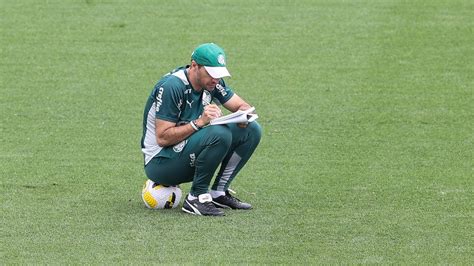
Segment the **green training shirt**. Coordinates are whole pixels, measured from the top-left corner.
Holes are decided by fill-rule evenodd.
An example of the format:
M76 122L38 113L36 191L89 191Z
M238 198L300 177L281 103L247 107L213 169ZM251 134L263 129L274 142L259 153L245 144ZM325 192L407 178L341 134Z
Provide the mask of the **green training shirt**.
M145 106L143 120L143 133L141 141L141 147L144 154L144 161L145 165L154 157L159 154L161 156L168 157L167 153L174 151L171 149L164 149L158 145L156 137L155 124L156 119L164 120L175 123L177 126L188 123L200 117L203 111L204 106L212 102L219 104L227 102L234 94L231 88L226 85L222 78L212 92L205 90L199 92L195 91L189 81L187 73L188 66L180 67L163 76L157 83L149 96Z

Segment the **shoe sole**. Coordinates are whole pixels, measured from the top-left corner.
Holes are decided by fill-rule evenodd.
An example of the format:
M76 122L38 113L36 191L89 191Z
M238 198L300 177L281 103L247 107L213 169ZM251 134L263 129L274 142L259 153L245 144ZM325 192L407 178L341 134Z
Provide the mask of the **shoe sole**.
M212 201L214 205L215 205L220 208L228 209L241 210L248 210L252 209L251 205L249 208L234 208L230 206L215 202L216 201Z
M193 210L193 211L186 209L184 206L180 209L183 209L181 210L189 214L201 216L222 216L226 215L224 213L220 214L216 214L212 215L213 214L204 215L202 214L190 204L186 202L188 206L190 206Z
M190 211L186 209L183 207L182 206L182 211L186 212L186 213L194 215L198 215L203 216L192 211Z
M232 209L230 206L218 203L214 201L212 201L213 204L220 208L228 209Z
M206 215L198 214L194 212L188 210L184 208L182 208L182 211L189 214L199 216L225 216L225 214L210 215Z
M187 199L186 199L184 204L185 204L193 210L186 209L183 205L182 210L184 211L191 214L198 215L202 215L196 208L189 203Z

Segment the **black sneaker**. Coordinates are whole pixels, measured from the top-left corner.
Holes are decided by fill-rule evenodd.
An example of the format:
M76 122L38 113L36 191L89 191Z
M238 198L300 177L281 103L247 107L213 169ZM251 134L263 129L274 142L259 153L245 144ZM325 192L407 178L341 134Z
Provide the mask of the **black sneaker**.
M231 195L228 190L227 190L225 195L220 196L212 199L213 203L218 207L222 208L243 209L247 210L252 208L251 204L240 201L239 199Z
M199 195L197 199L191 200L189 200L187 196L183 204L182 210L187 213L196 215L211 216L223 216L224 212L215 207L215 206L212 202L212 198L210 194L206 193L208 194L203 194Z

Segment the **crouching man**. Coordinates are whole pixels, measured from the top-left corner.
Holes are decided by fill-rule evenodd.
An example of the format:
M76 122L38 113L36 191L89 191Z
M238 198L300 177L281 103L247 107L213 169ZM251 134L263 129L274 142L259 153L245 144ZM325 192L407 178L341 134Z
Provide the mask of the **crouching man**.
M213 43L206 43L197 47L192 54L190 64L176 69L162 77L155 86L145 106L143 121L143 133L141 144L144 155L145 171L148 178L156 183L169 186L192 182L190 192L185 198L182 210L187 213L199 215L218 216L225 215L221 208L244 209L251 209L251 205L240 200L229 193L229 186L239 172L249 159L259 143L261 136L261 127L256 121L245 124L209 125L211 120L222 115L222 111L214 102L221 103L223 107L232 112L248 109L252 107L228 87L223 78L231 75L226 67L226 58L223 49ZM212 177L219 167L217 175L211 187Z

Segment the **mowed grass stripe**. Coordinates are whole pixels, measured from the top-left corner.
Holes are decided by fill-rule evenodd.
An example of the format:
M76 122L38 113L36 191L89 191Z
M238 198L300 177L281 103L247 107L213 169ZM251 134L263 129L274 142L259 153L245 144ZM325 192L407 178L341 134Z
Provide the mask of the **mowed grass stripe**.
M124 263L233 264L396 263L464 263L471 261L472 229L472 133L472 65L471 4L467 1L433 2L367 1L264 1L257 4L240 1L216 1L167 3L82 1L4 2L0 9L2 21L0 45L4 59L0 65L1 75L2 184L3 240L2 261L9 263ZM232 77L228 82L240 94L256 105L264 131L262 142L255 155L233 185L239 196L256 206L251 212L227 212L225 219L198 219L175 210L156 212L145 209L139 195L144 178L139 143L143 104L156 80L171 68L185 63L195 44L214 40L227 50ZM225 18L220 24L208 22L223 14Z

